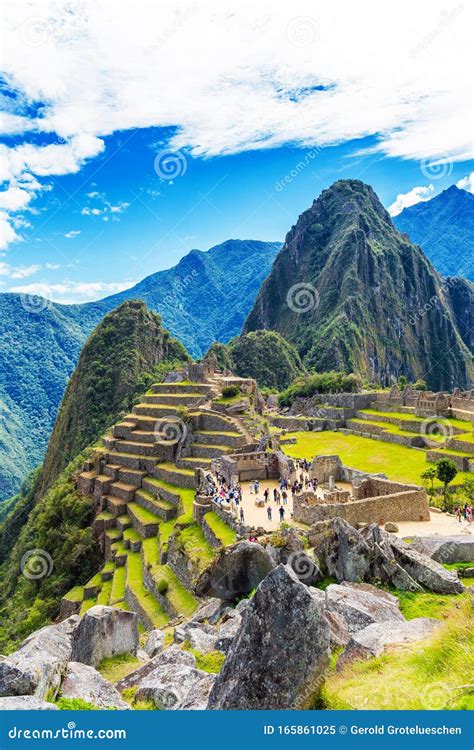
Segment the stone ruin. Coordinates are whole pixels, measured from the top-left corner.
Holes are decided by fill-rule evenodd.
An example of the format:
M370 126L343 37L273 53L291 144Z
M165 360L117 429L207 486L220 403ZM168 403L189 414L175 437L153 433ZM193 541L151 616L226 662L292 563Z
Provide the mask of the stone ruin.
M309 471L310 478L317 480L319 488L323 490L321 497L313 491L300 493L293 500L293 520L309 525L340 516L353 525L360 523L377 523L381 526L388 521L396 522L409 521L429 521L429 510L428 496L422 487L390 481L383 475L372 475L357 471L345 466L337 455L330 456L315 456ZM336 481L351 483L351 490L336 487Z

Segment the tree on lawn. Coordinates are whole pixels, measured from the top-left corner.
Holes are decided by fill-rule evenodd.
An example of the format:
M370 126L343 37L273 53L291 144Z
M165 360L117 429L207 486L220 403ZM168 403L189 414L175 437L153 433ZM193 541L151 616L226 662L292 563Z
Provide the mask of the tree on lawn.
M457 468L453 461L449 459L443 458L436 463L436 472L437 478L444 484L444 511L447 507L447 487L457 474Z
M437 478L437 469L434 467L428 467L421 475L421 479L427 481L425 482L430 482L431 486L430 487L430 495L434 494L434 479Z

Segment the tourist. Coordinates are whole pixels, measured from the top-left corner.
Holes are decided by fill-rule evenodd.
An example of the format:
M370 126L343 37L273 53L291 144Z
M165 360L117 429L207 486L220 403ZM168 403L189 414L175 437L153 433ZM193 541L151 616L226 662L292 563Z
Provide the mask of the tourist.
M280 493L277 489L276 491L275 498L275 502L279 505L280 505L281 497Z
M254 484L254 488L255 494L258 494L260 485L259 484L259 480L255 480Z
M456 503L453 508L454 514L457 520L461 523L461 511L459 505Z
M277 496L278 492L277 488L274 488L273 491L274 502L277 502Z
M265 488L264 493L264 502L267 503L268 503L269 495L269 489L267 488Z
M243 524L244 520L244 513L243 508L240 508L240 520Z
M279 509L280 521L283 522L285 514L285 511L283 507L281 505Z
M270 505L268 506L267 507L267 516L269 521L273 520L272 519L272 506Z
M282 490L282 493L281 493L283 505L287 505L288 495L286 491L287 490Z

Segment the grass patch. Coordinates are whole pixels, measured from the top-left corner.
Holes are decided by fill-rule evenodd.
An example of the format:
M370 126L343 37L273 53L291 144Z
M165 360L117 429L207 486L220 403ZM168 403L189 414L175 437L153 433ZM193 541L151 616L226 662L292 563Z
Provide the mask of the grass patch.
M97 668L97 669L103 677L113 683L117 682L122 679L140 666L142 663L136 656L130 653L125 653L110 657L104 658Z
M135 710L156 710L156 707L152 701L140 701L136 699L136 694L138 690L138 687L131 687L133 688L128 688L122 691L122 698Z
M474 693L469 677L474 671L474 631L472 624L470 603L465 601L431 638L402 647L392 648L379 657L365 661L354 662L341 671L332 673L323 687L322 696L325 708L332 710L344 709L367 710L395 710L474 709Z
M323 578L322 580L315 584L315 587L321 589L321 590L325 590L329 585L338 583L336 578L328 576L328 577Z
M185 553L190 560L194 562L200 573L211 563L214 558L215 554L205 537L201 527L197 524L193 524L179 531L178 542L184 549Z
M221 543L224 546L228 546L234 544L237 538L236 532L232 529L218 516L216 512L212 511L205 514L204 518L209 527L216 537Z
M126 570L125 566L121 566L116 568L113 578L112 583L110 598L110 603L113 605L120 601L123 601L125 597L126 579Z
M159 603L144 586L142 565L140 553L130 553L127 559L127 583L133 593L137 598L141 606L152 623L154 627L161 627L169 620L168 616Z
M225 660L225 654L219 651L214 651L204 654L194 649L190 648L190 652L196 657L196 667L201 670L210 673L219 673Z
M158 541L157 537L149 537L142 540L142 547L145 565L150 566L159 563L159 550Z
M59 710L100 710L98 707L79 698L69 698L59 697L55 702L55 704Z
M112 579L107 581L103 582L101 590L97 597L97 604L109 605L112 587Z
M454 615L466 605L467 594L452 595L446 594L437 594L429 592L412 592L406 591L390 590L399 599L401 612L408 620L420 617L426 617L438 619L446 619Z
M69 601L75 602L82 601L83 598L84 588L83 586L76 586L70 590L70 591L63 597Z
M294 437L297 442L282 446L285 453L294 458L304 458L311 460L317 455L328 455L337 454L345 465L372 473L384 472L390 480L421 485L420 475L430 465L426 461L426 451L412 449L405 446L378 441L369 438L332 431L322 432L298 432L288 433L286 437ZM473 476L467 472L459 472L452 484L464 484L465 480ZM443 486L436 478L434 485L439 488Z
M166 592L166 597L178 614L188 616L196 610L198 603L195 597L182 584L169 565L154 565L151 569L151 573L155 581L166 581L168 588Z
M83 600L80 610L80 614L82 615L86 613L89 609L97 604L97 599L95 598L90 598Z

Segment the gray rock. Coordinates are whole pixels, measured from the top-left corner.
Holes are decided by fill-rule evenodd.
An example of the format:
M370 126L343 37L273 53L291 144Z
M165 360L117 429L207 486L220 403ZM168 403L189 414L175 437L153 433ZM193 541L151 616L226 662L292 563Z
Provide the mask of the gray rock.
M191 619L192 622L208 622L211 624L215 624L220 617L226 605L221 599L215 597L211 597L202 604L196 611Z
M338 669L342 668L355 659L367 659L381 655L387 645L398 645L418 641L431 635L442 624L439 620L427 618L416 618L408 621L385 623L373 623L352 636L346 648L339 658L337 664Z
M215 561L201 576L196 586L196 594L201 595L211 595L227 601L232 601L251 592L275 566L270 556L261 545L246 541L242 541L230 547L223 548Z
M330 584L324 592L317 589L311 589L312 596L323 605L325 612L338 615L344 619L348 642L350 636L374 623L392 623L406 621L400 611L398 599L391 594L369 584L357 584L345 582L341 585L337 584ZM344 630L339 620L334 626L340 642L344 642Z
M131 653L136 654L139 644L138 623L136 614L112 607L97 605L87 611L81 620L73 635L72 652L71 660L96 667L105 658L124 653Z
M191 647L204 654L210 653L215 650L218 637L218 631L216 627L205 623L190 623L184 627L185 641Z
M455 535L443 537L438 536L426 537L415 537L410 544L411 548L430 557L438 562L448 564L458 562L474 562L474 534L466 534L464 535Z
M339 582L346 581L364 581L370 574L370 549L362 534L341 518L334 518L329 525L330 540L325 557L326 565L329 575L335 577Z
M154 658L154 669L137 683L137 691L136 696L138 700L152 701L157 708L167 710L202 710L206 707L209 694L216 676L195 668L195 657L191 653L181 650L176 644Z
M238 633L231 646L222 669L215 682L208 703L208 709L279 709L306 708L311 706L320 689L329 661L329 628L323 614L323 607L312 595L310 589L300 582L290 567L280 565L268 575L258 588L244 617Z
M101 709L106 709L129 710L130 706L122 699L117 689L96 670L92 667L76 662L70 662L68 665L66 675L61 687L61 697L73 699L76 698L81 699Z
M20 646L18 650L0 662L0 696L35 695L39 700L43 699L48 695L56 696L67 664L71 657L72 645L72 636L79 620L79 616L75 615L56 625L44 627L30 635Z
M155 630L150 631L148 635L144 646L144 650L149 657L151 658L155 656L163 650L164 644L164 632L158 629L153 629Z
M392 536L391 545L395 558L400 565L419 585L436 593L453 594L462 592L464 588L456 574L447 570L439 563L430 558L425 555L418 552L410 545Z
M0 698L0 710L10 710L8 711L17 710L59 710L57 706L49 702L43 701L32 695L23 695L19 696L5 697Z
M221 651L227 653L232 643L238 632L242 622L242 614L235 609L231 613L224 615L222 624L219 629L216 645L216 649Z
M384 526L385 531L389 532L390 533L395 533L399 532L399 528L397 524L393 522L386 522Z

